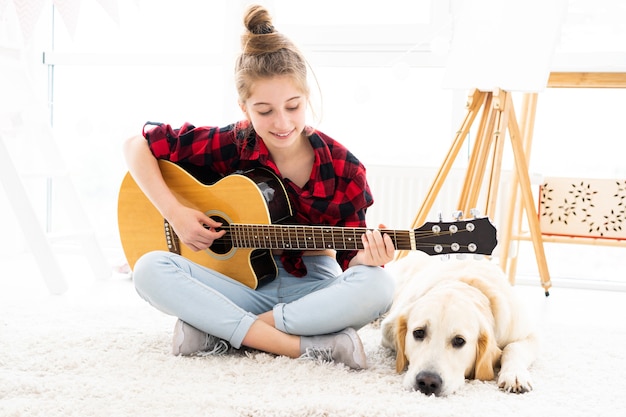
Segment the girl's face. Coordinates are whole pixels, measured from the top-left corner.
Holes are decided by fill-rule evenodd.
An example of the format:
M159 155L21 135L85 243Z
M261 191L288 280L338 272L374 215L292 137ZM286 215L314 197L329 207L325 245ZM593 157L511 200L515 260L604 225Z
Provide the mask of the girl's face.
M299 140L305 127L305 118L307 98L301 90L297 88L291 77L287 76L277 76L267 79L261 79L254 83L250 97L244 103L240 103L241 108L259 136L263 139L270 152L289 148Z

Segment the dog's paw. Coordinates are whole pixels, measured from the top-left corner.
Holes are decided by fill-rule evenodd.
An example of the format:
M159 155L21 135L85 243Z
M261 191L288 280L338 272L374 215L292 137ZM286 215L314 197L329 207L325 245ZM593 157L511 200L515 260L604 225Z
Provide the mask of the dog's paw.
M530 374L527 370L522 371L512 372L501 372L498 377L498 387L506 392L515 393L519 394L528 392L533 389Z

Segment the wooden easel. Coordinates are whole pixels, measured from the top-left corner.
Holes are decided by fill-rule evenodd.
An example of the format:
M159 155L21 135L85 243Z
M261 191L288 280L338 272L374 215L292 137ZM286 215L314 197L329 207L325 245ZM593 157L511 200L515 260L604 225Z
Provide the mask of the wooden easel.
M508 130L513 153L515 166L513 184L521 190L523 206L526 213L542 286L547 297L551 284L541 234L528 171L528 156L534 112L533 98L536 103L536 94L525 94L524 99L523 123L526 145L517 121L510 92L497 89L492 92L488 91L473 90L468 97L467 112L460 129L457 133L445 159L436 176L411 227L416 228L426 222L427 217L478 114L482 115L468 164L457 208L465 213L478 206L478 202L481 192L485 192L483 213L493 219L495 213L505 139ZM506 262L508 255L511 229L510 224L506 224L499 239L503 244L500 249L501 268L506 271ZM397 258L406 257L407 251L399 251ZM512 222L512 216L506 216L506 222Z
M514 177L507 207L506 219L503 223L506 227L501 232L500 242L502 245L503 269L508 273L509 281L514 282L518 260L518 256L511 256L507 271L508 252L511 242L529 241L536 236L522 229L522 208L517 203L517 184ZM551 72L547 84L547 88L591 88L626 89L626 72ZM524 145L527 161L529 157L533 131L535 114L537 102L537 94L525 94L522 119L524 123L523 129L524 137ZM601 240L593 238L566 236L541 235L542 242L592 245L615 246L621 247L625 245L624 241L611 239Z

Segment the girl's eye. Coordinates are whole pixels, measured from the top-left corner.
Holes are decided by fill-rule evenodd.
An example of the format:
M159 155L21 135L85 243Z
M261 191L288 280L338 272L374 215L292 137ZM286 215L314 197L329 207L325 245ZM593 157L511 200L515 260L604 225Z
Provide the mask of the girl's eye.
M266 116L272 113L272 110L268 110L266 111L260 111L257 113L261 116ZM287 107L286 110L290 112L293 112L298 110L299 108L299 104L298 106L292 107Z

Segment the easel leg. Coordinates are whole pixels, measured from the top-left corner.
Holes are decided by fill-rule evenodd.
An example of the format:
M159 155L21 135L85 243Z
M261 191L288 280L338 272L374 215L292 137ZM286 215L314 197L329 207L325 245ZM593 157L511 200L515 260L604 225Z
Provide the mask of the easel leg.
M513 171L511 176L509 196L506 215L502 223L501 234L501 241L502 245L500 262L503 269L508 275L509 282L514 285L518 258L517 253L512 256L508 255L512 249L511 244L514 234L518 235L522 228L523 207L518 202L518 197L519 181L517 176L517 172ZM530 157L534 124L538 95L537 93L526 93L523 97L521 121L522 128L521 133L523 140L525 158L527 162Z
M485 169L484 163L487 159L493 133L495 120L493 109L493 96L488 93L485 99L481 117L478 129L466 171L464 182L456 209L460 210L467 214L469 209L475 207L483 178Z
M519 180L523 203L526 213L534 249L542 285L547 297L549 294L549 289L551 285L549 273L547 265L539 223L532 193L531 186L526 159L524 152L520 130L515 117L509 117L509 132L514 156L517 175ZM513 102L509 95L507 102L511 112L513 111Z
M495 219L498 196L501 176L502 162L507 125L508 125L509 112L505 102L510 93L497 91L497 95L494 99L493 111L497 113L497 117L493 134L493 148L491 158L491 167L489 181L487 190L485 214L490 218Z

